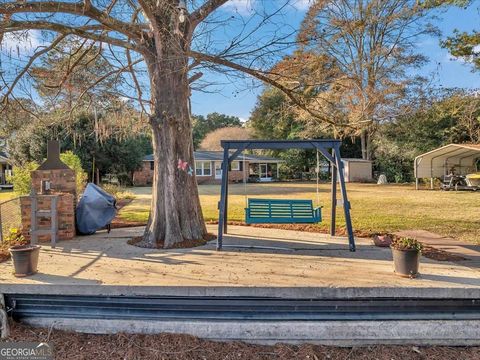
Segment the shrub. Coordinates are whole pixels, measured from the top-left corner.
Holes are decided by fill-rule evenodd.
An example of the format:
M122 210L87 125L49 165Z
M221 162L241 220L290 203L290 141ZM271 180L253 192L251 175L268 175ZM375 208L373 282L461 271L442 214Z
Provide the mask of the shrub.
M71 151L67 151L64 153L60 154L60 160L76 172L76 186L77 194L81 194L85 187L87 180L88 176L86 172L84 171L82 167L80 158Z
M0 242L0 263L10 258L9 248L13 246L20 245L24 245L28 244L27 240L23 237L21 230L17 228L10 228L8 234L4 238L2 242Z
M132 183L131 176L128 174L124 172L117 174L117 178L120 185L121 186L128 186L132 185Z
M103 184L102 186L103 190L115 197L117 200L128 199L134 199L135 195L131 192L129 191L125 188L118 185L112 184Z
M21 245L25 244L27 242L26 241L20 229L18 228L11 228L10 227L9 232L6 237L5 235L4 241L8 246Z
M397 250L415 250L419 252L422 251L423 247L422 243L413 238L407 237L403 237L399 238L394 238L391 244L391 247Z
M7 177L7 181L12 184L14 188L14 192L18 195L29 195L31 188L31 171L36 170L39 165L35 162L31 161L26 163L21 166L14 166L12 173L12 175Z
M31 172L37 169L39 165L35 161L25 163L21 166L15 166L12 172L12 176L7 177L8 182L12 183L14 190L17 195L28 195L31 190ZM84 189L87 179L87 175L82 168L80 158L71 151L66 152L61 154L60 157L63 162L73 170L76 172L76 184L77 194L80 194Z

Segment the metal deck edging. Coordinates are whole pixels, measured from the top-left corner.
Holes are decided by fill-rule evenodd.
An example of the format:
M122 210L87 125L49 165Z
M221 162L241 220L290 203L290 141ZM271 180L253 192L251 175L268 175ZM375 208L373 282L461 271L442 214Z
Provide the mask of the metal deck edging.
M14 294L4 294L8 314L17 319L28 318L67 318L90 319L170 320L190 320L227 321L231 320L254 321L312 321L327 320L331 321L360 320L480 320L480 298L449 299L427 298L386 298L342 299L309 299L254 297L171 296L93 296Z

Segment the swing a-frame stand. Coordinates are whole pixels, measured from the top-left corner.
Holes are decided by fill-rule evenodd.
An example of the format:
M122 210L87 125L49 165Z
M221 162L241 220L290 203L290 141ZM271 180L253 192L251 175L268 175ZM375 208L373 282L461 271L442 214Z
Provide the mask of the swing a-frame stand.
M219 216L217 246L217 250L221 250L222 246L223 234L227 232L228 227L227 223L228 205L228 172L229 166L243 151L251 149L273 149L278 150L285 149L312 149L316 150L320 153L330 162L332 171L331 210L331 217L330 232L331 236L335 236L336 222L337 194L337 180L340 185L342 204L344 211L350 251L355 251L355 245L350 214L350 204L348 200L344 177L343 164L340 153L341 140L222 140L221 145L224 150L223 156L222 169L221 196L219 204Z

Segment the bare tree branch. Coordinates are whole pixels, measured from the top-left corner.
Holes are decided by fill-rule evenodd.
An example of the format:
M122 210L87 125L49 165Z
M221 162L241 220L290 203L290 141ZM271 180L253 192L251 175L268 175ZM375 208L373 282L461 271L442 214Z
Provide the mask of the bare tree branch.
M72 107L71 112L78 106L79 102L78 100L82 99L88 91L92 89L102 82L109 78L111 76L122 73L122 72L129 71L129 68L143 61L143 59L139 59L134 62L128 64L120 69L116 69L109 72L100 77L93 83L85 89L84 89L80 95L77 100L77 103Z
M282 91L294 104L314 117L318 118L320 115L307 106L306 106L305 102L290 89L283 85L279 82L266 75L266 73L238 64L216 56L199 53L200 52L190 51L190 55L196 59L196 60L209 62L230 68L245 73L266 83ZM322 120L332 125L339 125L330 119L326 118L322 116ZM349 124L344 126L350 126Z
M85 16L97 21L108 29L116 31L125 35L133 39L142 39L142 28L135 24L124 22L113 17L93 6L90 0L86 0L83 2L76 2L72 3L56 1L36 2L10 2L0 5L0 14L7 15L11 15L17 13L65 13L82 16Z
M72 27L57 23L45 21L15 21L11 20L0 24L0 33L6 33L24 30L47 30L67 35L72 34L84 38L105 43L139 52L143 52L143 47L124 40L112 37L105 34L99 34L88 31L80 27Z
M126 52L126 56L128 63L128 69L132 77L138 96L138 100L143 112L147 113L143 103L143 93L140 85L138 80L133 66L134 64L132 61L131 55L129 50L127 48Z
M203 73L201 72L197 72L191 76L188 80L189 80L189 84L191 84L199 79L203 76Z
M218 8L227 2L229 0L208 0L201 6L190 15L191 32L193 31L197 25L207 18L208 16Z

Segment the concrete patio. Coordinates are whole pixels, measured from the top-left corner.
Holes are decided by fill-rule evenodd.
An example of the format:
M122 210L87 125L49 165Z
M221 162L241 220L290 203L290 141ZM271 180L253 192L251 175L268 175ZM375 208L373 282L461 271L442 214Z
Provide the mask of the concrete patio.
M126 244L128 239L142 233L143 228L114 229L111 233L101 232L91 236L78 237L73 240L59 242L56 249L51 249L48 243L44 245L40 254L39 271L36 275L25 278L13 277L11 260L0 264L0 287L5 289L11 285L105 285L128 286L213 286L264 287L369 288L480 288L480 273L474 262L464 261L456 263L435 261L423 257L420 270L421 276L416 279L402 278L394 275L390 249L374 247L369 239L357 239L357 252L349 252L346 238L332 237L321 234L237 226L229 226L229 233L224 240L224 251L216 252L214 241L197 248L168 250L140 248ZM210 226L208 231L215 232L217 226Z

